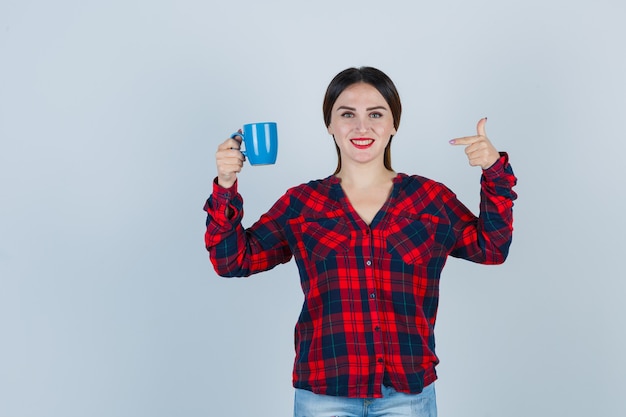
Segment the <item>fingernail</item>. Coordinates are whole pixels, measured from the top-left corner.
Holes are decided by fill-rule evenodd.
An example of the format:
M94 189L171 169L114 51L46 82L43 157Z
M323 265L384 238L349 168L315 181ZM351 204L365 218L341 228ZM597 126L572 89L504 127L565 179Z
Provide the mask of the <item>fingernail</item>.
M453 139L451 140L449 140L450 145L451 144L455 144L455 140Z

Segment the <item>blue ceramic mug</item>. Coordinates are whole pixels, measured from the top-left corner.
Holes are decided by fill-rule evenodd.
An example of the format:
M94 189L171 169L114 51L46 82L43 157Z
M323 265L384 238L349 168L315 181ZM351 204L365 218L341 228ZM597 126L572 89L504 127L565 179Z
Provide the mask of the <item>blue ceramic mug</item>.
M242 133L237 132L232 134L231 138L238 136L242 137L242 142L245 148L242 152L252 165L266 165L276 163L278 142L277 131L277 124L274 122L260 122L258 123L245 124L242 129Z

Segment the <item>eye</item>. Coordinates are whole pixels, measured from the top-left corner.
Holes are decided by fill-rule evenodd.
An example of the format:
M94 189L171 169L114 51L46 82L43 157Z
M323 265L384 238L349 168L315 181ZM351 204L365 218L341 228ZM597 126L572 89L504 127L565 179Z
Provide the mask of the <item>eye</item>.
M383 117L382 113L376 112L374 112L370 114L370 118L379 118Z
M347 112L342 113L341 116L341 117L346 118L353 118L354 116L355 115L351 112L345 111Z

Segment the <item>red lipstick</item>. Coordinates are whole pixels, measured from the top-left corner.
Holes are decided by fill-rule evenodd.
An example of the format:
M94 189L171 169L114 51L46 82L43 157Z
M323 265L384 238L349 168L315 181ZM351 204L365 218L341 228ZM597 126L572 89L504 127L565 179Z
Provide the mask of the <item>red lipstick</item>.
M374 140L370 138L354 138L350 140L353 145L354 146L359 149L366 149L372 146L374 142Z

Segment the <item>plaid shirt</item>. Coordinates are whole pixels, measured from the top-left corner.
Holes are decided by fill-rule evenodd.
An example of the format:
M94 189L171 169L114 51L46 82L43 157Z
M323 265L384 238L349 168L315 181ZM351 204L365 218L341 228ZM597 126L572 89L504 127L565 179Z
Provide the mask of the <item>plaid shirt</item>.
M242 226L243 201L235 185L227 190L214 183L213 193L204 206L207 215L205 242L216 272L223 276L246 276L270 269L295 257L304 294L304 303L295 331L296 356L293 373L293 386L321 394L349 397L381 397L381 384L389 385L402 392L417 393L436 379L435 366L438 362L433 331L437 312L440 276L448 255L486 264L500 264L506 259L512 236L512 206L516 195L511 188L517 183L505 153L497 163L482 172L480 214L477 218L444 185L422 177L398 174L394 180L391 195L369 226L358 215L342 190L339 178L332 176L289 189L254 225L247 229Z

